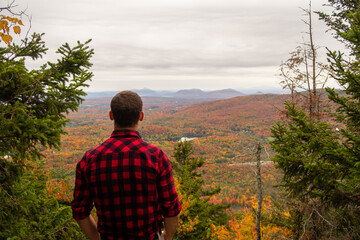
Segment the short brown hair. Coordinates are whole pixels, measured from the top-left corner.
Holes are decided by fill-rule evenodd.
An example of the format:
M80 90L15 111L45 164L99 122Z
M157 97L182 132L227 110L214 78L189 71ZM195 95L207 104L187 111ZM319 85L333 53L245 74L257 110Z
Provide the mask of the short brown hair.
M120 127L133 127L138 123L142 109L143 103L141 97L137 93L130 91L122 91L117 94L112 98L111 103L111 110L113 114L114 118L115 124Z

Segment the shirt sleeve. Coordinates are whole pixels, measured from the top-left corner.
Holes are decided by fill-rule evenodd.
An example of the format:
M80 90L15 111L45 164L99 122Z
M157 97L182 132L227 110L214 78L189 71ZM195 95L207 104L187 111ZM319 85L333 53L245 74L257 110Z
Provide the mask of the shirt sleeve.
M181 210L181 205L174 184L171 165L169 161L165 154L161 150L160 155L160 175L157 188L158 192L160 208L163 216L166 217L171 217L175 216L179 214Z
M85 218L89 216L91 211L93 207L93 203L87 181L85 177L84 169L85 165L85 155L82 160L77 164L76 169L76 175L74 193L74 197L72 202L71 205L73 213L73 218L77 220L80 220Z

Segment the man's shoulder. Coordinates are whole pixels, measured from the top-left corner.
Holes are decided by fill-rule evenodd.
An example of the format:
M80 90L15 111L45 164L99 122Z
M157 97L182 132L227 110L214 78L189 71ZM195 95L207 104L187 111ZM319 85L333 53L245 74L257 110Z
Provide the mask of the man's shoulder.
M102 152L107 149L111 141L111 138L110 138L106 140L100 144L87 150L84 155L83 160L84 158L88 158L90 157L98 154Z
M128 151L128 150L132 151L136 151L139 150L142 152L146 152L150 153L163 155L164 154L163 150L159 147L142 139L143 138L133 139L129 141L120 141L116 139L112 138L109 138L102 143L86 151L84 157L89 158L102 154L109 152L117 151L120 152L123 150Z
M163 152L161 148L144 140L140 139L141 143L140 143L142 147L142 148L139 149L142 150L149 151L151 153L158 153L163 154Z

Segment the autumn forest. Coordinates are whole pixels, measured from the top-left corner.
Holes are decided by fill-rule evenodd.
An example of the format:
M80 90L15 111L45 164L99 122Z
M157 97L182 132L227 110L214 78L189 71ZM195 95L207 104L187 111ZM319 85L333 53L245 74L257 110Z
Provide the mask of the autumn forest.
M253 234L254 220L252 214L256 199L256 184L254 147L257 142L261 142L264 149L262 156L262 178L265 196L269 210L273 207L271 202L281 200L278 189L274 187L280 183L279 172L274 168L274 164L270 160L271 150L268 144L270 137L270 126L280 119L281 113L280 109L287 96L262 94L262 95L243 96L229 99L215 101L194 103L190 100L143 97L144 103L145 120L141 124L139 131L145 140L161 147L170 159L172 159L176 143L185 137L191 140L194 152L194 157L202 157L206 163L200 169L205 181L203 185L204 189L218 187L222 188L219 193L211 197L210 202L224 205L231 204L229 211L235 215L244 214L249 216L252 220L245 219L244 221L249 221L242 231L247 231L250 239ZM101 98L97 99L88 99L82 104L77 112L72 113L67 117L70 119L65 130L67 134L63 136L60 150L43 150L47 160L45 164L47 169L52 169L52 179L49 183L49 187L55 191L58 197L66 201L71 201L76 163L88 149L99 144L110 136L113 127L108 115L110 98ZM281 231L272 229L271 231Z
M169 158L174 176L174 183L181 205L177 229L173 228L174 240L200 239L209 240L287 239L304 240L356 240L360 239L360 92L360 4L359 0L349 1L328 0L329 12L312 12L310 2L308 8L302 9L307 29L302 41L279 66L279 84L286 94L260 94L223 97L226 91L217 91L217 100L207 98L206 93L196 90L201 95L190 99L185 90L174 96L143 96L145 119L140 124L139 132L144 140L160 147ZM0 7L0 239L85 239L91 235L98 240L96 207L82 219L74 221L71 206L73 196L76 165L86 151L100 144L109 137L113 129L113 123L109 118L110 96L92 98L85 93L94 75L92 58L95 53L90 40L73 45L65 43L57 48L58 59L45 63L36 69L30 69L27 62L36 62L36 67L47 52L42 34L37 33L22 35L26 28L25 19L32 21L24 11L16 12L15 0ZM325 47L327 61L321 61L313 36L313 18L314 14L326 24L333 37L343 45L343 51L335 51ZM92 232L84 231L83 220L87 221ZM335 82L337 87L329 87L329 81ZM172 183L166 186L175 192Z

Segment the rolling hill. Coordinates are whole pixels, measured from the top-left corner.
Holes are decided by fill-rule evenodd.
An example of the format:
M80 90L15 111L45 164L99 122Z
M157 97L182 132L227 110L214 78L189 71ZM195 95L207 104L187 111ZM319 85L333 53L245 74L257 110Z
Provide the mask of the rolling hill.
M265 94L261 95L241 96L222 100L208 101L198 99L143 97L145 116L145 120L141 123L139 131L144 139L161 147L171 160L176 142L185 137L190 138L194 149L194 156L204 158L206 164L200 169L204 175L205 187L221 186L221 193L212 198L211 201L221 203L232 203L234 207L244 205L255 193L255 179L252 169L252 164L239 164L253 161L251 150L256 142L260 141L267 150L271 154L267 144L270 136L270 128L279 118L279 111L286 97L279 95ZM110 136L112 129L112 123L108 118L109 105L110 97L95 99L88 99L83 103L78 112L69 114L70 121L65 129L69 134L62 137L62 147L60 151L43 151L48 160L47 167L54 169L54 178L62 178L64 173L73 179L75 166L86 150L97 145ZM274 169L273 164L266 164L263 171L264 177L264 187L268 195L276 197L276 191L272 186L278 183L278 173ZM268 160L267 155L263 154L264 160Z
M205 91L198 89L186 89L175 91L166 91L168 90L161 91L157 91L150 89L145 88L143 89L132 89L132 91L137 92L140 96L144 97L167 98L187 99L210 100L217 100L230 98L238 96L242 96L246 94L244 94L233 89L227 89L211 91ZM107 91L103 92L89 92L86 98L89 99L108 97L114 96L118 92L114 91Z

